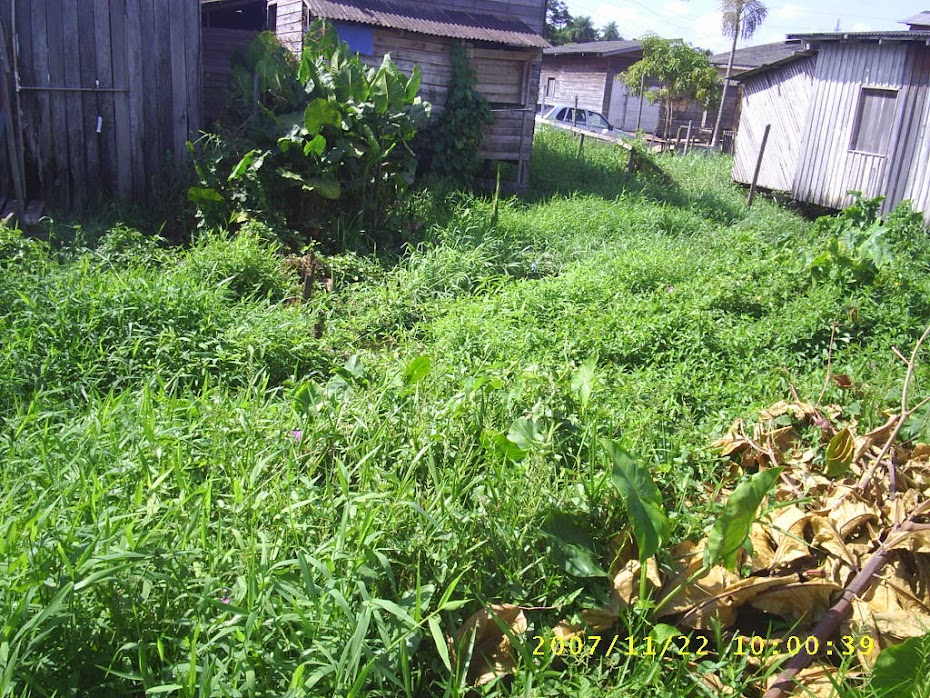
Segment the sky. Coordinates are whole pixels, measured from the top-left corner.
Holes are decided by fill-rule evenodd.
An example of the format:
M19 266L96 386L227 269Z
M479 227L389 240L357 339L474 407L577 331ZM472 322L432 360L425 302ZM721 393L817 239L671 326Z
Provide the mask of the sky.
M598 29L611 21L616 22L622 36L627 39L638 38L649 32L668 38L682 38L692 45L718 52L728 51L731 40L721 36L719 0L567 0L569 11L576 16L589 15ZM897 22L930 8L930 0L819 0L815 2L800 0L764 0L769 16L750 40L740 40L739 47L784 40L786 34L816 31L835 31L838 22L842 31L887 31L906 30L907 26Z

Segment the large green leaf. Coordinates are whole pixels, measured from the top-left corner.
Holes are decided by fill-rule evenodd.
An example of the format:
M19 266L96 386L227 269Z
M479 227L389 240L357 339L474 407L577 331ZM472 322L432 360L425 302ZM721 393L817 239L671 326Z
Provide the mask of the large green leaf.
M739 553L749 535L757 510L781 473L781 468L772 468L758 472L737 487L728 499L722 512L711 530L705 552L705 565L721 564L730 569L735 569L739 558Z
M543 531L548 543L547 548L549 553L559 566L571 575L582 577L604 577L608 575L598 564L593 541L586 531L573 521L569 516L559 513L550 518L543 527Z
M661 494L652 479L647 469L639 463L617 442L605 440L604 446L613 463L612 482L619 492L630 517L633 534L639 550L639 560L644 562L654 555L668 538L670 523L664 508Z
M586 409L595 386L596 386L596 375L597 355L592 355L576 370L571 380L570 385L571 390L577 397L581 405L582 409Z
M923 698L930 694L930 634L921 637L911 638L899 644L884 649L877 658L873 669L870 686L880 697Z
M431 370L431 361L429 355L422 355L415 358L406 366L403 376L404 385L411 385L417 383L428 375Z
M304 123L305 127L311 136L316 137L320 132L324 126L338 126L341 122L342 118L340 109L335 102L322 98L317 98L309 103L304 112Z
M537 447L545 444L546 440L545 432L538 421L524 417L520 417L513 422L507 434L507 439L525 451L530 451Z

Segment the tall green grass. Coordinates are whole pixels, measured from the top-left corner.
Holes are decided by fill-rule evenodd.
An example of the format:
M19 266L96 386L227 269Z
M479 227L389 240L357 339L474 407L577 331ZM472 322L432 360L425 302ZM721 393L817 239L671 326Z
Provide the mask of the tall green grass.
M297 279L282 272L280 249L258 228L231 239L216 234L178 251L119 227L96 248L54 250L5 228L0 235L0 655L0 695L468 696L461 648L447 660L442 645L483 602L511 602L534 608L529 636L602 599L604 581L575 576L554 551L550 523L567 518L592 537L594 558L609 567L608 540L626 525L598 439L621 438L650 465L675 515L675 538L698 534L713 514L702 493L726 471L705 448L731 421L797 391L815 397L823 384L827 362L856 381L854 394L829 385L825 399L843 401L867 423L896 400L903 368L892 361L891 346L908 347L930 319L926 278L930 246L918 235L896 240L896 261L870 286L810 279L805 262L825 241L806 221L763 200L749 210L727 177L728 159L657 158L664 175L628 175L616 151L590 147L579 161L571 139L543 131L536 143L532 197L503 201L494 225L489 201L468 195L421 192L407 205L423 214L421 241L396 259L346 254L325 260L336 289L296 305ZM712 670L741 692L752 670L729 654L706 666L611 659L559 665L521 650L518 673L479 690L483 695L705 695L700 673ZM598 363L589 401L572 385L578 367L592 356ZM643 635L649 626L631 616L620 633Z

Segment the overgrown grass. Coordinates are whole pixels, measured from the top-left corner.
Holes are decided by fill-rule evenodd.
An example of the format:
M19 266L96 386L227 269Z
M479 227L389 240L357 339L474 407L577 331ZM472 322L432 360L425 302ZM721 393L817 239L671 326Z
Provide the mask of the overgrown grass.
M553 552L546 523L565 516L591 535L602 566L610 566L607 542L627 524L597 440L618 437L650 464L675 516L675 540L700 532L714 513L704 496L726 477L727 469L705 448L729 423L791 393L817 397L828 365L854 379L853 393L829 385L825 399L844 401L867 423L898 400L903 367L893 361L891 346L908 347L930 319L926 278L930 247L920 235L896 239L895 261L869 286L839 276L815 283L806 272L807 259L825 244L807 222L763 200L747 210L742 192L728 183L726 159L657 159L666 176L630 176L614 149L592 148L577 162L571 139L543 131L535 147L533 197L502 202L495 225L488 200L423 192L408 206L423 213L423 241L394 262L349 254L326 260L336 291L291 305L298 281L283 274L277 248L254 229L230 240L214 235L181 252L118 228L96 248L54 251L5 229L0 240L0 454L0 695L465 696L462 647L447 670L432 627L449 636L484 602L509 602L531 607L529 637L600 598L604 582L572 575ZM702 665L619 658L560 664L533 656L528 638L517 674L481 688L480 695L708 695L700 674L713 670L738 693L747 687L752 670L727 651ZM579 365L597 356L597 380L589 402L571 384ZM524 429L521 454L508 450L506 434L519 419ZM649 625L631 615L617 632L642 637Z

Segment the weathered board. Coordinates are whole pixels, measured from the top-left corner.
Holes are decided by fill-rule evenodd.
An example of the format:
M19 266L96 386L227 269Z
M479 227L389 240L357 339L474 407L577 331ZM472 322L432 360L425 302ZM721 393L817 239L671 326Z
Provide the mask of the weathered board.
M151 184L172 152L177 159L185 158L185 144L201 127L200 8L199 0L0 0L0 12L10 20L21 88L18 127L22 130L30 196L45 199L51 206L65 209L80 208L104 195L121 195L145 202L150 195Z
M734 154L733 177L735 181L746 184L751 183L765 127L770 124L771 128L760 170L757 185L770 190L791 191L794 183L796 166L800 156L801 142L810 106L813 87L814 57L807 57L763 73L743 83L743 99L739 133Z

